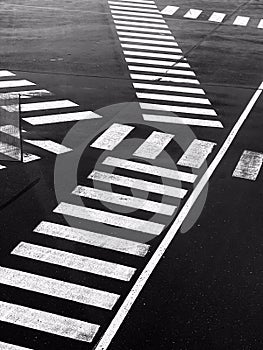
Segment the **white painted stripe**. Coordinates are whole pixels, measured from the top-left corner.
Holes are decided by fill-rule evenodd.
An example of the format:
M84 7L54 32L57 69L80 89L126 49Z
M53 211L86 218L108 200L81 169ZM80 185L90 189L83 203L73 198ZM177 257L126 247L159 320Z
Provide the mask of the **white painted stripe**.
M136 269L126 266L110 262L88 257L75 254L51 248L47 247L40 246L25 242L20 242L16 247L11 254L32 259L39 261L57 265L102 276L113 278L125 281L129 281L134 273ZM63 210L63 202L57 207L58 211ZM69 205L68 210L71 206ZM65 209L67 208L65 205Z
M258 24L257 28L263 29L263 19L261 19Z
M143 8L147 8L152 9L150 8L157 9L157 6L152 4L135 3L130 2L126 2L125 4L121 2L115 1L109 1L107 2L111 5L119 5L124 6L122 5L129 6Z
M232 176L235 177L241 178L254 181L256 180L260 170L262 166L263 158L263 154L261 153L245 150L242 155L234 171Z
M69 100L59 100L57 101L53 101L39 102L33 103L21 104L21 111L24 112L40 110L55 109L60 108L64 108L75 107L79 105Z
M127 136L134 128L134 127L128 125L124 125L116 123L113 123L109 128L104 131L102 135L97 138L90 146L91 147L107 150L112 150L124 140Z
M51 296L68 300L83 304L90 305L101 308L111 310L119 298L119 295L87 287L50 278L29 273L0 266L0 283L22 289Z
M173 40L174 38L173 36L169 35L163 35L151 34L141 33L135 32L137 33L122 31L117 31L117 34L120 36L136 37L143 38L151 38L156 39L169 40Z
M137 83L133 83L134 88L137 89L144 89L164 91L177 92L191 94L200 94L204 95L205 93L203 89L195 88L190 88L178 86L174 86L162 85L155 84Z
M7 99L18 98L19 96L19 94L22 99L31 98L37 96L51 96L52 94L50 91L43 89L39 90L35 90L21 91L6 93L1 93L0 95L0 99Z
M1 153L13 159L17 160L21 160L21 150L20 148L13 145L11 145L7 143L0 141L0 153Z
M168 26L165 24L147 23L144 22L144 23L130 21L118 20L114 20L114 23L117 25L124 25L133 26L145 27L160 28L164 28L168 29Z
M163 60L157 60L143 59L131 58L125 57L126 62L131 63L141 64L145 64L157 66L175 67L179 65L180 62L167 61ZM168 69L167 70L168 72Z
M103 223L109 225L123 228L136 231L148 233L154 235L158 235L163 231L164 225L157 223L144 220L121 215L91 208L83 207L78 206L66 203L60 203L58 207L53 211L65 215L72 216L83 219ZM93 172L90 177L97 181L103 181L108 176L104 176L104 173L97 174L97 172L94 172L94 176L92 177ZM101 180L100 179L99 175L101 175Z
M118 1L127 2L140 3L151 4L155 4L155 3L154 1L140 0L120 0Z
M151 134L139 147L133 154L135 156L143 158L152 159L156 159L165 148L170 142L173 139L174 135L155 131L151 133Z
M103 164L110 166L116 167L129 170L148 174L149 173L156 176L163 177L186 182L193 183L195 182L197 176L194 174L184 172L176 170L150 165L133 161L131 161L123 159L111 157L107 157L103 162Z
M190 118L186 118L173 116L153 115L147 114L143 114L143 119L147 121L159 122L164 123L179 124L195 126L206 127L212 127L223 128L223 124L219 121L211 120L207 120Z
M12 344L8 344L3 342L0 342L0 349L3 350L33 350L28 348L17 346Z
M183 96L173 95L168 95L149 93L136 93L137 97L141 99L147 99L156 100L169 101L176 102L189 103L200 104L211 105L210 101L208 99L204 98L187 97Z
M135 11L147 13L154 13L152 14L160 13L158 9L153 9L137 8L125 6L121 6L109 5L110 9L114 10Z
M161 12L163 15L173 15L177 10L178 12L179 7L175 6L171 6L169 5L165 7Z
M216 112L212 109L206 109L194 107L186 107L182 106L166 105L155 104L145 103L140 103L140 107L143 109L155 110L162 111L167 111L180 113L193 114L203 115L212 116L217 116Z
M197 19L200 15L202 12L202 10L192 9L191 9L183 16L186 18L193 19Z
M141 43L145 44L158 45L157 47L156 45L157 49L159 46L159 45L163 46L162 45L167 47L168 46L174 46L178 47L178 44L174 41L165 41L148 39L131 38L121 37L118 39L122 42L126 42Z
M128 56L128 55L132 56L147 57L159 58L172 59L182 59L183 56L181 55L164 54L158 53L150 53L141 51L127 51L123 50L124 54Z
M93 188L82 186L77 186L75 190L72 193L76 195L82 196L104 202L107 202L122 206L153 212L165 215L172 215L177 207L170 205L157 202L141 198L129 196L117 193L105 191Z
M216 143L212 142L195 139L189 146L177 163L179 165L187 167L196 168L200 168L207 158L208 156L212 151Z
M45 150L53 153L58 155L61 154L63 154L72 151L72 149L67 147L63 145L50 140L37 140L25 139L24 141L37 147L39 147Z
M59 114L47 115L35 117L26 117L22 119L33 125L40 125L58 123L65 122L69 122L83 120L95 119L102 118L102 116L90 111L85 111L81 112L65 113Z
M29 153L23 153L23 163L26 163L41 159L40 157Z
M184 198L187 192L187 190L175 187L165 185L138 179L117 175L98 171L94 170L88 177L96 181L100 181L117 185L125 187L133 188L145 191L161 194L178 198Z
M6 125L4 125L0 126L0 132L10 135L16 138L20 138L20 130L17 126L8 124Z
M153 67L141 66L132 66L130 65L128 66L129 70L136 71L151 72L163 74L178 75L195 76L195 74L194 72L189 70L173 69L169 69ZM187 63L183 63L179 62L179 63L174 65L174 67L189 68Z
M152 33L156 33L171 34L171 31L169 30L159 29L143 28L139 27L135 27L120 25L116 25L116 29L118 30L131 31L139 32Z
M6 81L0 81L0 88L11 88L15 87L30 86L36 85L36 84L31 82L27 80L10 80Z
M142 13L130 11L113 10L111 10L111 13L114 14L118 14L138 16L153 18L161 18L161 19L163 18L161 14L156 14L150 13L152 14L146 13Z
M9 323L57 335L81 341L91 342L96 334L100 326L97 325L66 317L38 310L18 305L4 302L0 300L0 321Z
M6 169L6 166L0 165L0 170L5 169Z
M250 19L250 17L242 16L237 16L234 22L233 21L233 25L244 26L246 26L248 23Z
M97 233L89 231L71 227L66 226L54 223L42 221L34 230L34 232L51 236L72 241L84 244L86 244L102 248L104 249L108 249L120 252L137 256L144 257L147 253L149 249L149 245L141 243L115 237Z
M141 45L123 44L120 45L124 48L131 49L139 49L153 51L171 52L182 53L181 49L177 48L159 47L155 46Z
M165 20L161 19L142 17L133 16L117 15L112 15L113 19L129 20L142 21L147 22L162 23L166 23Z
M214 22L216 22L221 23L224 19L226 15L225 13L213 12L213 13L209 18L208 20Z
M193 191L185 204L168 231L166 235L138 278L121 306L111 322L109 326L94 349L95 350L107 350L113 338L117 332L130 310L152 273L176 235L187 216L201 193L207 184L210 178L232 143L239 130L247 118L251 110L262 93L263 84L262 82L258 89L255 93L228 136L223 145Z
M7 70L0 70L0 77L5 77L14 76L17 75Z
M198 80L194 79L180 78L162 76L150 75L134 74L130 74L131 78L135 80L143 80L161 82L167 82L182 83L199 85L200 84Z

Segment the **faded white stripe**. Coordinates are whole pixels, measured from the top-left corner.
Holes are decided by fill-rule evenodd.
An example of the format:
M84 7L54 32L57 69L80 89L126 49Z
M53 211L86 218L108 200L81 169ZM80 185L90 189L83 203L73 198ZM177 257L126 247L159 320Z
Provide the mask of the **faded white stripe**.
M161 12L163 15L173 15L177 10L178 12L179 7L175 6L171 6L169 5L165 7Z
M159 122L164 123L179 124L195 126L206 127L212 127L223 128L223 126L221 122L220 121L210 120L187 118L172 116L157 115L143 114L143 119L147 121Z
M95 119L102 118L102 116L90 111L82 111L84 112L80 112L66 113L49 115L34 117L27 117L22 119L33 125L40 125L58 123L65 122L69 122L82 120Z
M3 350L33 350L31 349L15 345L2 342L0 342L0 349Z
M183 16L186 18L193 19L197 19L200 15L202 12L202 10L192 9L191 9Z
M248 23L250 19L250 17L242 16L237 16L234 22L233 21L233 25L244 26L246 26Z
M218 22L218 23L222 22L226 15L227 14L216 12L212 12L214 13L210 16L208 20L214 22Z
M6 93L1 93L0 95L0 99L7 99L18 98L19 96L19 94L22 99L31 98L37 96L49 96L53 94L50 91L43 89L39 90L35 90L21 91Z
M256 180L262 166L263 158L263 154L261 153L245 150L240 158L240 159L234 171L232 176L235 177L241 178L254 181Z
M9 81L0 81L0 88L11 88L16 87L29 86L33 86L37 84L31 82L27 80L11 80Z
M153 104L147 103L140 103L140 107L143 109L155 110L162 111L166 111L182 113L191 114L205 115L210 116L215 116L217 115L215 111L212 109L207 109L191 107L187 107L168 105Z
M72 149L67 147L63 145L50 140L35 140L25 139L24 141L35 146L58 155L61 154L63 154L72 151Z
M149 99L154 100L169 101L176 102L189 103L200 104L211 105L210 101L208 99L204 98L189 97L174 95L168 95L149 93L136 93L137 97L141 99Z
M137 83L133 83L134 88L137 89L144 89L164 91L177 92L191 94L200 94L204 95L205 93L203 89L195 88L190 88L178 86L174 86L162 85L155 84Z

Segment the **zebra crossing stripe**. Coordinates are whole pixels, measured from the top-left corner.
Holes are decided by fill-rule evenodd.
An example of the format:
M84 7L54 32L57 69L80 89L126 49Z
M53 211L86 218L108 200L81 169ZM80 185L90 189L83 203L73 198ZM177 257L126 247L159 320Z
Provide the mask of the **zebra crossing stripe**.
M129 26L132 25L140 27L145 27L145 28L149 27L156 28L167 28L169 27L165 24L147 23L142 23L133 21L115 20L114 19L114 23L117 25L125 25Z
M221 23L224 19L226 15L227 14L217 12L213 12L213 13L209 18L208 20L214 22Z
M50 140L36 140L24 139L24 141L34 146L41 148L45 150L53 153L58 155L61 154L63 154L72 151L72 149L67 147L63 145Z
M136 9L133 9L129 11L125 10L127 11L119 10L112 10L111 13L114 14L119 14L138 16L154 18L162 18L162 15L155 13L157 14L151 13L152 14L147 13L143 13L132 11Z
M74 319L43 311L23 306L0 301L0 321L37 330L81 341L91 342L99 329L98 325Z
M36 96L38 97L45 96L49 96L53 94L49 91L44 89L39 89L41 90L37 90L19 91L7 93L1 93L0 95L0 99L7 99L18 98L19 94L22 99L24 99L31 98Z
M166 40L174 40L174 37L170 35L165 35L151 34L135 32L136 33L131 32L121 31L117 31L117 34L120 36L134 37L143 38L159 39Z
M17 75L7 70L0 70L0 77L5 77L14 76Z
M24 117L23 120L33 125L41 125L65 122L69 122L76 121L94 119L102 118L103 117L91 111L84 111L82 112L64 113L40 116L32 117Z
M141 8L150 8L148 9L152 8L157 9L157 6L152 4L135 3L130 2L126 2L125 4L121 2L115 1L109 1L107 2L111 5L119 5L124 6L122 5L135 7L137 6Z
M125 49L124 53L125 55L130 56L134 56L155 58L159 58L179 60L180 59L184 56L180 55L174 55L170 54L156 53L149 52L137 51L126 51Z
M234 22L233 21L233 25L242 26L247 26L248 23L250 19L250 17L242 16L237 16Z
M152 93L136 93L136 96L140 99L158 100L163 101L189 103L200 104L211 105L210 101L208 99L204 98L191 97L175 95L168 95Z
M122 44L120 45L124 48L133 49L139 49L153 51L170 52L182 53L181 49L177 48L164 47L159 47L146 45L142 45L126 44Z
M102 276L116 279L124 281L129 281L133 275L136 269L126 266L110 262L88 257L75 254L47 247L37 245L25 242L20 242L13 250L11 254L22 257L32 259L43 262L73 269ZM64 206L59 206L57 212L59 212L59 207L61 210Z
M22 112L26 112L40 110L54 109L61 108L77 107L79 105L69 100L59 100L57 101L53 101L39 102L33 103L21 104L21 110Z
M189 107L170 105L153 104L149 103L140 103L141 109L145 109L161 111L167 111L180 113L193 114L203 115L210 116L217 116L216 112L212 109L208 109L193 107Z
M191 9L183 16L186 18L193 19L197 19L200 15L202 12L202 10L192 9Z
M149 18L148 16L148 18L133 16L117 15L112 15L113 19L130 20L141 21L157 23L166 23L163 19Z
M126 42L139 43L155 45L159 45L167 47L169 46L178 47L178 44L174 41L165 41L149 39L130 38L120 36L122 37L119 38L120 42ZM160 46L156 46L157 48Z
M147 253L149 249L149 245L133 241L128 240L106 235L85 230L73 227L70 227L59 224L43 221L34 229L34 232L72 241L84 244L86 244L102 248L116 251L141 257L144 257Z
M11 344L5 343L0 341L0 349L3 350L33 350L28 348L27 348Z
M72 216L86 220L102 223L113 226L127 229L147 233L153 235L158 235L163 231L164 225L158 223L117 214L91 208L83 207L67 203L62 202L58 206L54 211L56 213Z
M50 278L29 273L0 266L0 283L5 285L14 287L59 298L83 304L90 305L101 308L111 310L119 298L119 295L87 287Z
M167 6L160 12L164 15L172 15L179 10L179 7L175 6L167 5L169 6Z
M27 80L9 80L7 81L0 81L0 88L4 89L5 88L23 87L24 86L33 86L37 84L31 82Z
M137 66L133 66L129 65L128 68L132 71L138 71L154 73L159 73L169 75L178 75L195 76L195 73L192 71L177 69L168 69L156 67ZM183 63L175 65L178 67L187 68L188 68L188 66L186 66Z
M125 26L120 25L116 25L116 29L119 30L133 31L139 33L139 32L150 33L156 33L171 34L171 30L159 29L144 28L138 27Z
M205 95L205 93L203 89L197 88L191 88L178 86L160 85L156 84L138 83L133 83L134 88L138 89L155 90L162 91L177 92L191 94L200 94Z
M241 156L239 161L234 171L232 176L249 180L255 181L257 178L263 163L263 154L261 153L245 150Z
M155 1L141 0L118 0L124 2L123 4L125 4L125 2L129 2L138 3L142 4L140 3L151 4L155 4Z
M134 80L143 80L150 81L167 82L171 82L189 84L200 85L199 81L195 79L183 78L172 77L164 76L165 77L153 75L134 74L130 74L131 78Z
M263 19L261 19L258 24L257 28L263 29Z

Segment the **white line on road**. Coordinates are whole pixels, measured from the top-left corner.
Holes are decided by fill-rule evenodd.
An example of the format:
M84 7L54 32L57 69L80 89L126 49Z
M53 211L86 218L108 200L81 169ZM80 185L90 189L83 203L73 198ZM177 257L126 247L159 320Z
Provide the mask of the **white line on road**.
M178 86L160 85L156 84L138 83L133 83L134 88L137 89L145 89L162 91L177 92L191 94L200 94L205 95L205 93L203 89L195 88L191 88Z
M118 1L127 2L140 3L151 4L155 4L155 1L140 0L120 0Z
M178 106L170 105L153 104L149 103L140 103L141 108L144 109L154 110L163 111L167 111L179 113L194 114L212 116L217 116L216 112L212 109L207 109L191 107Z
M143 28L139 27L135 27L120 25L116 25L116 29L119 30L130 31L139 32L152 33L156 33L171 34L171 31L169 30L159 29Z
M51 124L55 123L68 122L84 120L95 119L101 118L103 117L91 111L84 111L82 112L65 113L57 114L40 116L32 117L27 117L23 118L23 120L33 125L40 125Z
M14 76L17 75L7 70L0 70L0 77L5 77Z
M158 49L159 45L163 46L174 46L178 47L178 44L174 41L165 41L157 40L147 39L129 38L123 37L119 37L119 40L122 42L126 42L141 43L145 44L158 45L157 47Z
M0 81L0 88L11 88L18 87L29 86L33 86L37 84L31 82L27 80L10 80L8 81Z
M0 349L3 350L34 350L32 349L31 349L15 345L2 342L0 342Z
M62 316L18 305L0 301L0 321L9 323L45 332L81 341L91 342L99 329L98 325Z
M263 29L263 19L261 19L258 24L257 28Z
M245 150L242 155L234 171L232 176L235 177L241 178L254 181L256 180L260 170L262 166L263 158L263 154L261 153Z
M114 278L120 280L129 281L133 275L136 269L126 266L106 261L79 255L55 249L37 245L25 242L20 242L16 247L11 253L11 254L35 260L69 268L73 269L106 277ZM60 208L62 209L62 205Z
M233 21L233 25L243 26L247 26L248 23L250 19L250 17L242 16L237 16L234 22Z
M191 9L183 16L186 18L193 19L197 19L200 15L202 12L202 10L192 9Z
M189 84L200 85L199 81L195 79L182 78L172 77L163 76L151 75L136 74L132 74L130 75L133 80L145 80L150 81L169 82L182 83Z
M39 90L35 90L21 91L12 92L8 93L1 93L0 95L0 99L7 99L18 98L19 96L23 99L31 98L37 96L51 96L52 94L50 91L43 89Z
M141 33L135 32L137 33L131 32L121 31L117 31L117 34L120 36L134 37L143 38L160 39L164 40L165 43L165 40L173 40L174 38L173 36L169 35L165 35L151 34Z
M179 7L175 6L167 5L169 6L167 6L160 12L164 15L173 15L177 10L178 12Z
M129 66L131 65L128 66L129 70L135 71L150 72L151 72L170 75L178 75L195 76L195 74L194 72L189 70L173 69L168 69L155 67L137 66ZM174 68L178 68L176 67L183 68L190 68L188 64L180 62L180 63L174 65Z
M114 23L117 25L128 25L128 26L132 25L140 27L144 27L161 28L167 28L169 27L165 24L147 23L143 23L131 21L118 20L114 20Z
M111 5L119 5L124 6L122 5L129 6L136 7L136 6L144 8L152 8L157 9L157 6L152 4L135 3L130 2L126 2L125 4L121 2L115 1L109 1L107 2Z
M150 93L136 93L137 97L140 99L147 99L154 100L167 101L176 102L189 103L200 104L211 105L210 101L208 99L204 98L191 97L174 95L169 95Z
M125 56L126 55L134 56L149 57L158 58L171 59L175 60L178 59L178 60L182 58L182 55L163 54L161 53L150 53L142 51L128 51L124 50L123 52Z
M160 13L158 9L150 9L140 8L136 8L125 6L121 6L109 5L110 9L114 10L135 11L147 13L154 13L152 14ZM125 5L124 3L123 5Z
M161 18L161 19L163 18L161 14L156 14L150 13L152 14L147 13L143 13L130 11L112 10L111 9L111 13L114 14L119 14L126 15L137 16L153 18ZM132 10L134 10L133 8Z
M227 14L217 12L213 12L213 13L209 18L208 20L214 22L216 22L221 23L224 19L226 15Z
M128 125L124 125L116 123L114 123L95 140L90 146L90 147L102 149L107 150L112 150L118 146L127 136L134 128L134 127Z
M72 301L83 304L90 305L101 308L111 310L119 298L119 295L112 293L83 286L50 278L29 273L0 266L0 283L10 286L26 290Z
M56 213L72 216L86 220L93 221L131 230L147 233L154 235L158 235L163 231L164 225L158 223L126 216L86 207L82 207L66 203L60 203L58 207L53 211Z
M139 45L125 44L121 44L122 47L126 49L139 49L152 51L171 52L182 53L181 49L177 48L161 47L145 45Z
M147 22L162 23L166 23L165 20L157 18L158 19L154 18L141 17L133 16L117 15L112 15L113 19L130 20L140 21Z
M67 147L63 145L50 140L38 140L24 139L24 141L35 146L58 155L61 154L63 154L72 151L72 149Z
M106 249L108 249L128 254L144 257L147 253L149 249L149 245L115 237L93 232L85 230L44 221L42 221L34 230L34 232L51 236L76 242L90 245Z
M33 103L21 104L21 111L24 112L40 110L54 109L61 108L77 107L79 105L69 100L59 100L57 101L53 101L39 102Z
M135 156L143 158L152 159L156 159L170 142L173 139L174 135L161 132L153 131L149 137L141 144L133 154Z
M95 350L107 350L113 338L117 332L146 283L157 265L177 233L188 214L208 182L213 173L231 145L236 136L261 94L263 88L263 84L262 82L254 94L243 112L229 134L224 143L195 188L188 199L177 217L168 231L166 235L138 278L121 306L107 329L94 349Z

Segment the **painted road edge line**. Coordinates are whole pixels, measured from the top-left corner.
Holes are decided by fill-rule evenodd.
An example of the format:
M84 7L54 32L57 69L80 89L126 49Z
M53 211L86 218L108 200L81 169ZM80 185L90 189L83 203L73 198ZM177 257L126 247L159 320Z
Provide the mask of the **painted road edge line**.
M94 348L94 350L106 350L110 344L112 340L131 308L147 281L154 269L157 265L166 250L178 232L179 229L196 201L212 175L234 140L238 132L244 123L255 104L262 93L263 85L263 81L255 92L226 139L220 149L188 199L157 249L154 253L142 272L135 283L133 287L119 309L106 331L98 342Z

